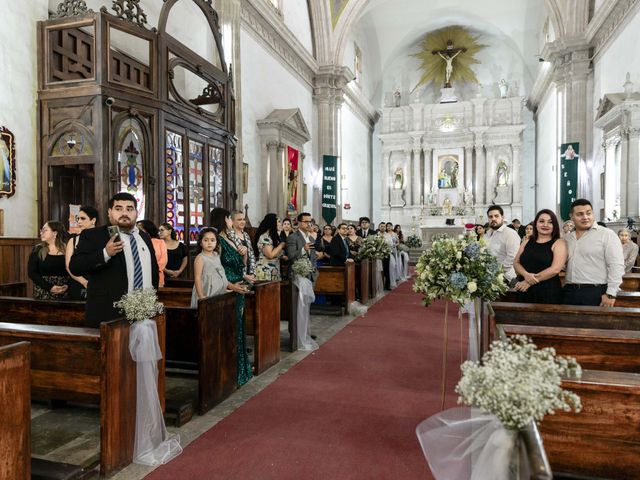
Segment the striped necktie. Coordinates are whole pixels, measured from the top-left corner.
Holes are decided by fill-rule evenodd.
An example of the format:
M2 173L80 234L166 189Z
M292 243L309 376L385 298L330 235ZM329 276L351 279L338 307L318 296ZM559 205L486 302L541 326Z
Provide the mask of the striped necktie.
M143 289L143 278L142 267L135 237L133 234L129 234L130 240L131 251L133 260L134 271L133 290Z

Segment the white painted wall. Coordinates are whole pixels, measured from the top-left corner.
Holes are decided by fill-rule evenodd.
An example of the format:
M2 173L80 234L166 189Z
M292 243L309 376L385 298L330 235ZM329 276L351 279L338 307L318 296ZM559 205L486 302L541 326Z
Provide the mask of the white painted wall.
M345 179L341 186L341 206L348 202L351 206L350 210L342 209L342 219L357 220L360 216L371 216L371 171L370 160L371 156L369 128L356 116L349 106L345 104L342 108L341 137L342 143L340 163L341 169L340 175Z
M313 112L312 91L308 86L300 82L295 75L291 72L257 42L250 32L242 28L240 34L242 76L241 80L243 121L242 128L243 152L244 158L238 160L249 164L249 189L243 201L250 206L249 216L253 224L257 225L266 212L266 206L259 203L264 186L264 180L261 176L261 147L257 121L263 119L275 109L299 108L310 132L313 124ZM314 157L314 151L311 140L303 150L306 156L304 163L303 177L308 185L308 197L311 196L311 175L319 168ZM309 198L307 198L305 208L310 210ZM319 211L312 214L318 215Z
M536 170L536 149L535 124L532 112L525 108L523 112L523 120L525 127L523 134L521 153L521 165L520 169L522 194L522 217L521 222L525 224L535 219L536 207L535 197L536 198L535 186Z
M591 177L591 190L594 196L594 209L598 217L603 204L600 198L600 173L604 171L604 152L601 146L602 142L602 131L592 125L600 99L607 93L620 93L624 91L623 85L625 81L626 73L629 72L631 80L635 85L635 91L640 90L640 56L635 53L635 49L629 47L637 45L640 41L640 10L635 9L635 15L629 19L621 32L595 57L593 65L593 95L590 102L591 106L588 120L593 132L593 140L585 158Z
M37 110L37 21L47 19L47 0L33 0L28 2L4 2L2 11L3 27L0 31L0 69L3 79L0 83L0 125L5 126L15 135L16 149L16 194L10 198L0 197L0 209L4 210L5 237L36 237L39 229L37 222L37 128L36 120Z
M536 157L535 174L536 192L535 211L546 208L557 211L557 166L558 158L557 115L557 98L555 86L552 85L543 100L540 104L536 114Z
M285 24L307 51L313 54L313 47L311 25L308 7L306 0L287 0L282 2L282 10Z

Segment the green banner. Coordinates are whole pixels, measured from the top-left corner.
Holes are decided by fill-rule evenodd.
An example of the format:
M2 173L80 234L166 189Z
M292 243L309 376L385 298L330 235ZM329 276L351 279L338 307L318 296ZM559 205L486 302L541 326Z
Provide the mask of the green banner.
M561 145L560 150L560 215L563 221L568 220L571 203L576 200L577 196L578 176L579 148L579 143L567 143Z
M336 216L337 186L337 156L323 155L323 174L322 197L322 216L327 224L331 224Z

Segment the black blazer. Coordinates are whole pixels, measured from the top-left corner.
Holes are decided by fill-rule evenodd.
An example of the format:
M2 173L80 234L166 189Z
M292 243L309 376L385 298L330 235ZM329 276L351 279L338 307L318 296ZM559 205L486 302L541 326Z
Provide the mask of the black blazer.
M363 235L363 230L362 228L358 228L357 230L356 228L356 235L364 238ZM371 229L369 229L367 235L368 236L376 235L377 232L375 230Z
M345 247L344 242L342 238L338 233L332 239L329 247L330 259L330 265L335 266L343 266L346 262L350 255L350 253L347 247Z
M88 280L85 323L88 327L98 328L101 322L124 316L112 304L117 301L128 291L128 281L125 258L123 252L118 253L106 263L104 259L103 250L110 239L106 225L98 228L84 230L81 234L78 244L70 261L69 268L72 273L77 276L84 276ZM152 242L146 233L139 231L140 235L150 251L152 280L153 287L158 289L159 277L159 271Z

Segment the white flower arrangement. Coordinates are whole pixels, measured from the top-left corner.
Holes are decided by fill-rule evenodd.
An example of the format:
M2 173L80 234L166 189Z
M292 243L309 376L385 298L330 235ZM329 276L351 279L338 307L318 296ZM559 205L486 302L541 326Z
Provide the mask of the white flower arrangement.
M484 241L478 241L474 235L460 235L455 239L447 236L443 236L434 240L430 249L423 252L416 266L416 280L413 288L415 292L424 293L424 305L430 305L435 299L446 298L462 306L471 299L494 300L505 293L507 289L503 275L503 269L496 259L488 250Z
M127 319L132 322L152 319L158 314L164 312L164 305L158 301L155 289L149 288L147 289L139 289L123 295L121 299L113 304L115 308L122 312Z
M521 429L532 421L540 421L547 414L552 414L557 410L580 412L581 408L580 398L576 394L561 387L562 377L581 378L581 368L574 358L557 357L553 348L538 349L527 336L518 335L505 340L493 342L490 350L482 357L481 362L466 361L461 367L463 375L455 390L460 395L458 403L476 407L488 413L495 415L507 429L514 430Z
M366 237L363 241L361 247L358 252L358 259L364 258L381 259L391 256L391 248L382 235L372 235Z
M412 234L407 237L406 244L409 248L421 248L422 246L422 242L421 238L417 235L416 234Z
M292 265L292 270L295 275L302 277L307 277L314 271L313 266L309 258L303 256L295 261Z

